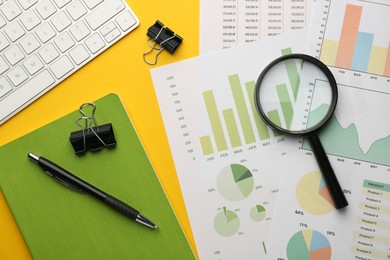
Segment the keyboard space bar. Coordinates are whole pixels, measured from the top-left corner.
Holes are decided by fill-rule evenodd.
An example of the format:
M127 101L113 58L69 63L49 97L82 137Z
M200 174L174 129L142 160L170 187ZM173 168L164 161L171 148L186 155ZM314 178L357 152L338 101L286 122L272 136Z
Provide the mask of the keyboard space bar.
M43 70L28 82L21 86L9 96L8 96L3 100L0 101L0 119L1 117L0 125L5 122L7 118L8 118L21 109L33 101L40 96L41 96L42 92L55 82L53 78L47 70Z

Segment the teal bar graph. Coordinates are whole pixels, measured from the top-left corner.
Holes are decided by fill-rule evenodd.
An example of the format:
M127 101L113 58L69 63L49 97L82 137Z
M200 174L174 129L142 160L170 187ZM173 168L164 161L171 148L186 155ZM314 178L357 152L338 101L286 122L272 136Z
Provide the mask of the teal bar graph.
M352 68L353 70L362 71L367 71L369 65L372 46L374 35L370 33L360 32L358 32L354 51L352 63Z

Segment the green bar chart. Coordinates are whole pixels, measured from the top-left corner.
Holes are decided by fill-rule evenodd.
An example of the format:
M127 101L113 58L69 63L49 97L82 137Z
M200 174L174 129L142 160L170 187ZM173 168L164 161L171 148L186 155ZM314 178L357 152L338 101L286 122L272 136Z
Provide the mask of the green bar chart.
M222 127L222 123L217 106L215 100L214 95L212 91L207 91L203 93L203 95L204 99L210 121L213 134L216 143L217 149L218 151L222 151L227 149L227 145L225 135Z
M232 74L227 77L230 88L230 92L234 102L231 107L224 109L218 108L214 92L210 90L203 92L203 100L207 111L210 124L213 134L200 137L200 141L204 156L217 152L221 152L233 148L239 147L245 144L248 145L258 141L263 141L271 138L269 131L265 123L259 116L254 103L254 99L255 81L251 81L241 84L240 78L238 74ZM216 149L212 148L214 143Z
M247 144L249 144L255 142L255 137L254 133L250 119L248 110L246 102L244 98L243 90L238 76L239 75L235 74L229 76L229 80L231 89L234 99L239 118L242 128L245 140Z
M239 74L231 74L226 76L226 86L220 86L226 88L226 94L229 94L233 101L227 108L217 103L220 97L215 95L214 90L207 90L203 92L203 99L211 128L211 133L199 138L203 153L206 156L217 152L221 152L258 142L262 142L281 135L280 133L270 130L260 116L256 108L254 98L256 83L254 80L246 81L242 82ZM296 60L292 60L284 63L286 78L286 82L281 82L275 85L275 92L280 102L280 106L267 112L270 120L280 126L285 125L290 126L294 115L293 110L293 105L298 95L300 80L298 66ZM280 51L281 55L292 54L291 48L285 48Z
M235 119L234 114L232 109L228 109L223 111L223 116L226 123L227 128L229 136L229 138L231 142L231 146L234 148L242 145L241 140L242 139L240 139L238 127Z
M294 112L287 88L286 84L282 83L284 84L277 85L276 88L276 89L281 106L282 112L283 113L287 129L291 129L290 128L292 121Z
M263 120L259 117L255 117L255 123L258 133L260 140L265 140L270 138L270 134L269 133L266 125ZM245 84L248 96L248 99L253 101L254 97L255 89L255 81L251 81L246 83ZM257 113L257 111L254 102L250 102L252 114L256 115Z

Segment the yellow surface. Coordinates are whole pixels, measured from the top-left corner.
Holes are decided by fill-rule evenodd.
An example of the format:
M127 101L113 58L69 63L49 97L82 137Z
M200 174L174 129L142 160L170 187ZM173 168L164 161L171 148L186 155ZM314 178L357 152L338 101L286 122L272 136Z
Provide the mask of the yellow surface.
M193 248L195 248L182 196L170 151L150 74L151 66L145 64L142 58L142 53L148 50L146 31L158 19L185 39L173 55L165 51L159 56L158 66L189 58L198 55L199 41L199 1L195 0L184 1L168 0L150 0L146 1L132 0L126 0L140 19L140 26L109 49L104 52L84 67L29 106L4 124L0 126L0 145L5 144L42 126L43 126L76 109L84 102L95 100L109 93L117 93L121 98L137 130L186 234ZM32 259L2 195L0 195L0 259L4 260L13 259Z

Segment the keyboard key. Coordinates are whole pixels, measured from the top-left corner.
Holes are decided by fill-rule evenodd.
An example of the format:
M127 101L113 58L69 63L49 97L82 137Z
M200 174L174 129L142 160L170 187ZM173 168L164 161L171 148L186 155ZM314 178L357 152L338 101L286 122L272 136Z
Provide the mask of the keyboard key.
M89 9L93 9L95 7L100 3L104 1L102 0L84 0L85 5L86 4Z
M38 0L18 0L18 1L22 7L26 10L30 8L32 6L38 2Z
M62 8L72 0L54 0L54 1L58 8Z
M78 65L79 65L88 59L90 56L88 52L83 45L78 45L78 46L71 50L69 53L74 62Z
M114 22L110 22L106 24L101 27L100 32L108 43L109 43L115 39L119 36L121 35L120 31L118 30L117 25L114 24Z
M60 55L59 54L55 48L52 43L49 43L40 50L39 49L39 54L46 64L50 63L51 62L56 58Z
M13 84L13 85L17 87L18 86L22 83L28 79L28 75L26 73L22 68L21 66L17 66L7 74L8 77Z
M40 44L34 35L32 33L28 35L21 40L20 39L20 44L21 46L27 54L31 54L34 51L40 47Z
M43 19L45 19L45 20L56 12L57 9L55 7L51 2L50 0L41 0L39 4L36 7L36 9Z
M73 63L71 62L67 56L62 56L62 57L54 62L50 67L51 70L55 76L59 79L61 78L72 70L74 67Z
M8 20L9 21L11 21L22 13L21 9L19 7L16 3L15 0L10 0L12 1L8 1L5 3L0 7L1 10Z
M9 116L17 110L21 105L26 103L30 101L39 94L49 87L55 82L53 78L47 70L43 70L43 71L29 81L22 85L12 93L5 99L1 101L1 107L5 109L0 109L0 117L1 119L5 118Z
M70 19L66 14L64 11L61 11L51 19L51 23L52 22L54 26L57 30L59 32L63 31L64 29L71 25L71 23L72 23Z
M0 98L2 97L12 90L12 87L8 81L3 77L1 77L0 80Z
M45 43L55 36L56 34L54 30L51 25L47 22L45 23L36 29L36 33L41 41L43 42L41 43Z
M5 24L6 26L6 22L4 18L0 15L0 28L2 28Z
M9 38L14 42L24 35L25 33L25 32L21 25L16 21L13 22L9 24L5 27L4 26L4 31Z
M110 32L106 35L104 36L105 40L109 43L113 41L115 39L121 35L121 34L119 30L119 29L116 28Z
M16 64L25 57L25 56L21 50L20 49L18 45L13 45L4 52L4 55L8 61L11 65L15 65Z
M115 19L118 24L123 31L126 31L136 24L136 20L134 18L130 13L129 11L125 11L120 14L119 14L117 18Z
M103 27L99 30L102 35L105 36L116 28L118 27L114 24L115 23L111 21L111 22L108 23L103 26L101 26Z
M87 11L83 4L78 0L73 2L72 2L66 9L72 18L72 19L76 21L81 17L87 13Z
M94 33L93 35L86 40L85 41L86 46L87 46L91 53L93 54L97 52L105 46L105 44L101 37L100 37L98 33Z
M54 41L56 45L62 53L63 53L75 45L75 43L71 37L68 32L65 32L62 34L54 40Z
M9 46L10 43L9 42L3 34L3 33L0 32L0 51L4 50L5 48Z
M87 15L85 19L94 31L125 8L124 4L119 0L105 0L103 4L99 5L92 13Z
M8 64L7 64L2 56L0 56L0 75L2 74L9 69L9 68Z
M37 14L36 14L34 10L29 10L29 11L22 15L20 19L20 20L27 30L31 30L41 23L41 21Z
M80 41L90 34L90 30L89 30L84 21L81 21L77 23L70 28L70 31L74 37L77 41Z
M33 75L41 69L43 68L43 64L39 58L34 54L24 61L23 64L26 69L30 74L31 75Z

